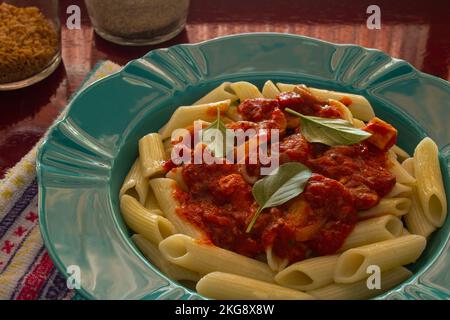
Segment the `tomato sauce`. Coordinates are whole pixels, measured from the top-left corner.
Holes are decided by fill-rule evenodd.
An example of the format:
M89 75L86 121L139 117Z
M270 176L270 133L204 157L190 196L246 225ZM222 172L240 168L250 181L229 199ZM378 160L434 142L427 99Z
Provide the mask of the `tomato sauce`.
M367 141L348 146L329 147L318 143L309 143L300 132L289 127L289 115L282 111L287 107L306 114L324 117L342 117L338 108L330 106L312 96L305 88L297 87L295 92L283 93L276 99L253 99L244 101L237 109L245 121L228 124L228 128L264 128L264 126L279 128L284 131L279 143L280 163L297 161L306 165L314 172L302 194L280 206L263 210L250 233L246 233L246 229L258 208L252 193L252 185L245 180L242 171L242 165L230 164L184 164L182 174L185 183L189 191L175 190L175 195L180 203L176 213L204 231L212 243L218 246L253 258L264 259L266 250L269 246L278 257L288 259L291 263L311 257L332 254L339 249L358 221L357 211L374 207L395 185L395 177L389 172L386 152ZM167 169L172 168L173 164L168 164Z

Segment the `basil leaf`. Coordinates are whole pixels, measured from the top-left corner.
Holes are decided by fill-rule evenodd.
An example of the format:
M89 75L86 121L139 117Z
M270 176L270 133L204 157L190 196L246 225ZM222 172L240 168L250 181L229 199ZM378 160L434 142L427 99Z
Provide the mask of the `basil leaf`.
M370 137L371 133L365 131L354 127L349 121L341 119L324 118L320 117L310 116L303 115L291 109L287 108L284 111L301 118L301 132L307 141L313 143L321 143L329 146L344 145L349 145L357 143Z
M255 199L259 206L259 208L253 217L252 220L248 226L246 232L249 234L262 210L283 204L302 193L308 180L312 174L311 170L302 164L295 162L284 164L274 171L274 173L258 181L254 184L252 192Z
M217 117L215 121L209 126L203 130L202 135L203 140L206 132L214 130L215 131L211 132L214 137L213 141L207 144L208 150L216 157L224 157L226 148L226 132L227 128L221 119L220 109L218 107L217 112ZM220 136L219 131L221 134Z

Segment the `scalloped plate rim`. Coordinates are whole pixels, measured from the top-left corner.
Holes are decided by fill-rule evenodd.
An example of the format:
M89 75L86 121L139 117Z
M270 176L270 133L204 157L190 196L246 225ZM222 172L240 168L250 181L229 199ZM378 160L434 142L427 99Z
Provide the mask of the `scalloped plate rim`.
M395 58L384 52L378 49L365 47L349 43L335 43L307 36L293 34L272 32L256 32L254 33L242 33L217 37L196 43L180 44L165 48L161 48L152 50L140 58L129 61L120 71L93 82L73 95L62 115L51 125L37 150L36 163L38 187L39 187L38 201L39 205L39 224L44 244L52 260L59 271L67 278L68 276L63 263L59 258L57 251L49 239L49 235L45 218L45 213L41 204L45 198L45 189L41 182L43 172L42 165L42 157L51 135L61 123L65 122L72 110L72 106L78 98L89 90L93 90L101 83L109 81L113 78L118 77L123 77L123 74L133 62L150 57L157 52L166 52L176 48L192 48L199 47L206 44L213 44L231 38L275 36L301 40L302 39L311 41L319 44L331 46L337 48L352 48L361 49L365 52L376 52L385 57L396 64L400 63L411 68L416 78L423 78L431 81L450 90L450 83L445 80L418 70L409 62L399 58ZM387 292L373 298L376 299L382 299L395 291L404 291L406 287L416 282L418 278L424 274L428 269L432 267L444 250L450 239L447 239L433 259L410 278ZM75 290L85 298L92 299L97 299L83 288ZM171 280L161 273L149 261L143 261L161 276L171 281ZM207 299L199 294L185 287L185 291ZM138 253L137 248L132 244L134 252ZM402 109L401 113L406 113ZM197 84L202 83L200 80Z

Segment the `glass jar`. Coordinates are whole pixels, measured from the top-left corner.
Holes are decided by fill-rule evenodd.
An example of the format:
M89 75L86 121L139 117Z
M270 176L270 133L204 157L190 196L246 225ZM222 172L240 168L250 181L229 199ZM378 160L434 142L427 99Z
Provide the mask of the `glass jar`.
M189 0L85 0L86 5L94 28L98 35L107 40L122 45L147 45L159 43L166 41L174 37L184 29L187 17L189 5Z
M12 90L22 88L33 84L42 80L51 74L58 66L61 61L61 56L60 23L58 15L58 0L6 0L0 4L0 90Z

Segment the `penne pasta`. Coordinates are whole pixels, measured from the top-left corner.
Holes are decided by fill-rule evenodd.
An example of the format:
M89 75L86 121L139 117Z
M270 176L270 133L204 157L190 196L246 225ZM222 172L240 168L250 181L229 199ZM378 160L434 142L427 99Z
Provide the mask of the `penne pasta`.
M274 99L281 93L274 83L270 80L268 80L264 85L262 90L262 94L265 98Z
M170 135L171 136L163 140L164 150L165 150L166 158L168 159L172 157L172 152L174 148L175 144L183 139L186 132L185 130L180 130L179 132L176 128ZM201 120L197 120L199 124L199 128L206 128L211 125L211 123L206 121ZM195 128L194 123L190 123L187 127L178 129L185 129L189 131L190 133L194 133ZM222 120L226 120L224 116Z
M173 145L171 137L163 140L163 144L166 157L166 159L169 159L171 156L172 151L174 147L174 143Z
M139 170L140 170L139 163L139 157L134 163L130 170L129 171L119 192L119 197L120 197L125 194L128 194L136 198L140 198L136 191L135 188L139 175L138 169Z
M150 185L154 193L158 203L163 212L165 217L171 221L177 231L195 238L199 239L204 237L204 234L198 228L191 224L187 221L179 216L176 211L176 208L179 204L178 200L174 197L174 192L177 185L175 181L171 179L165 178L158 178L150 180Z
M388 170L396 177L396 182L404 184L411 185L416 183L416 179L407 172L401 165L398 161L392 154L388 153L388 157L391 165Z
M337 283L351 283L368 277L367 268L372 265L378 266L382 272L411 263L415 262L419 257L425 248L426 244L426 238L418 235L408 235L393 239L375 243L356 248L350 249L344 252L339 258L335 269L334 280Z
M172 223L167 219L145 208L134 198L127 195L123 195L120 200L120 206L124 220L128 227L137 233L139 233L148 240L153 243L157 244L169 236L174 234L176 231Z
M216 120L217 114L217 109L225 113L228 109L232 100L228 99L222 101L211 103L197 105L191 106L183 106L176 109L168 123L162 128L159 132L163 140L170 138L173 131L177 129L184 128L190 126L197 120L202 120L208 122L212 122Z
M332 99L328 99L327 102L328 105L331 105L335 107L340 111L343 116L343 119L346 120L352 124L353 124L353 119L354 119L352 114L348 107L346 106L341 102L337 100Z
M390 149L397 155L397 159L404 160L411 157L410 156L406 151L405 151L398 146L396 145L395 145Z
M263 94L262 94L256 86L248 82L242 81L238 82L232 83L230 85L231 88L235 93L238 97L241 102L242 102L247 99L260 98L264 98Z
M188 188L184 181L182 174L183 169L182 167L178 167L171 170L166 174L166 178L172 179L176 181L177 185L184 191L188 191Z
M154 194L152 188L151 190L150 186L148 182L148 192L146 200L144 207L147 209L152 211L153 212L163 216L164 214L161 210Z
M400 197L408 197L411 195L412 191L412 187L407 185L403 184L397 182L389 194L388 193L385 197L389 198Z
M359 129L360 129L366 126L366 123L361 120L357 119L358 118L353 118L353 126Z
M127 174L119 193L120 207L125 224L135 233L131 239L146 258L168 277L210 299L364 299L376 296L394 287L411 276L411 272L403 267L418 260L427 245L426 237L443 224L447 214L447 201L440 167L438 146L429 138L422 139L412 157L395 143L399 132L392 125L376 117L370 102L361 95L311 88L301 85L278 83L268 80L261 88L245 81L223 83L197 101L194 105L178 107L159 133L150 133L139 140L139 156ZM223 156L214 152L215 158L204 153L204 149L217 150L217 137L208 140L209 128L244 133L244 138L236 133L225 141L235 143ZM388 194L384 193L376 206L354 213L387 186L393 186L393 175L396 183ZM264 177L269 166L275 168L270 177ZM355 128L370 132L370 138ZM255 146L258 156L249 151ZM280 129L281 136L270 129ZM205 129L206 136L196 130ZM272 163L274 155L280 156Z
M339 253L349 249L373 243L391 239L401 236L403 228L402 222L399 218L392 215L387 215L379 217L373 218L357 223L351 234L348 236L339 250Z
M230 86L231 82L224 82L219 86L200 99L196 102L195 101L194 105L199 105L206 104L215 103L218 101L230 100L230 104L238 100L238 96L234 93Z
M152 177L156 175L160 174L164 172L164 168L163 166L166 159L166 155L160 134L154 133L145 135L139 142L139 148L141 171L142 175L146 178Z
M148 196L149 190L150 189L149 184L149 179L145 177L144 177L141 164L140 161L137 165L137 169L138 174L135 189L137 193L139 198L139 202L144 205Z
M369 121L376 116L371 105L368 100L364 97L360 95L345 93L313 88L309 88L312 93L320 99L325 100L330 99L334 99L340 101L349 100L347 101L351 103L347 106L351 112L353 116L364 121Z
M370 289L368 288L366 279L352 283L345 284L341 283L334 283L319 289L306 292L316 298L323 300L356 300L369 299L389 290L411 277L412 273L407 269L403 267L398 267L381 273L380 285L381 289Z
M163 273L170 278L174 280L182 280L193 281L197 282L200 278L199 274L173 264L166 260L159 250L157 245L154 244L149 241L143 236L139 234L134 234L131 238L136 245L149 262L153 264Z
M447 215L447 203L439 161L438 146L429 138L425 138L417 146L414 153L414 170L417 181L417 191L424 214L431 223L436 227L440 227L443 225Z
M433 225L427 218L424 213L419 197L417 193L417 187L413 185L412 189L411 200L411 208L404 218L405 223L407 227L413 234L417 234L422 236L427 237L436 229ZM402 163L402 165L411 175L415 176L414 169L414 160L411 158L409 158Z
M242 121L243 119L242 115L238 112L238 110L237 106L230 106L226 114L231 120L236 121Z
M369 121L376 116L371 105L368 100L364 97L360 95L345 93L338 92L308 87L309 90L317 97L322 100L327 101L328 99L332 99L340 101L345 101L349 103L348 107L354 117L364 121ZM285 92L292 91L296 85L289 84L277 83L277 86L281 92Z
M201 278L196 287L197 292L209 298L224 300L236 299L241 300L311 300L313 297L305 293L299 291L286 288L273 284L233 274L220 272L212 272Z
M410 210L411 206L411 201L409 198L401 197L399 198L385 198L381 199L378 205L367 210L362 211L358 212L358 216L363 219L371 218L386 215L402 216L406 214Z
M408 229L407 228L403 228L401 236L404 236L412 234L408 231Z
M289 262L288 259L283 259L279 257L273 252L272 247L273 246L269 246L266 250L266 254L267 262L269 266L273 271L278 272L282 270L287 266Z
M339 255L334 255L330 256L325 256L307 259L293 264L280 272L275 277L275 281L279 284L291 288L304 291L311 290L322 287L333 282L334 272L338 259Z
M415 177L414 168L414 159L410 157L404 160L401 165L409 174Z
M293 84L279 83L276 84L276 85L280 92L290 92L294 90L294 88L298 85Z
M264 263L224 249L215 246L204 241L194 239L186 235L180 234L176 234L166 239L160 243L159 248L168 261L201 274L205 274L216 271L225 272L248 277L267 282L274 282L274 275L268 266Z

